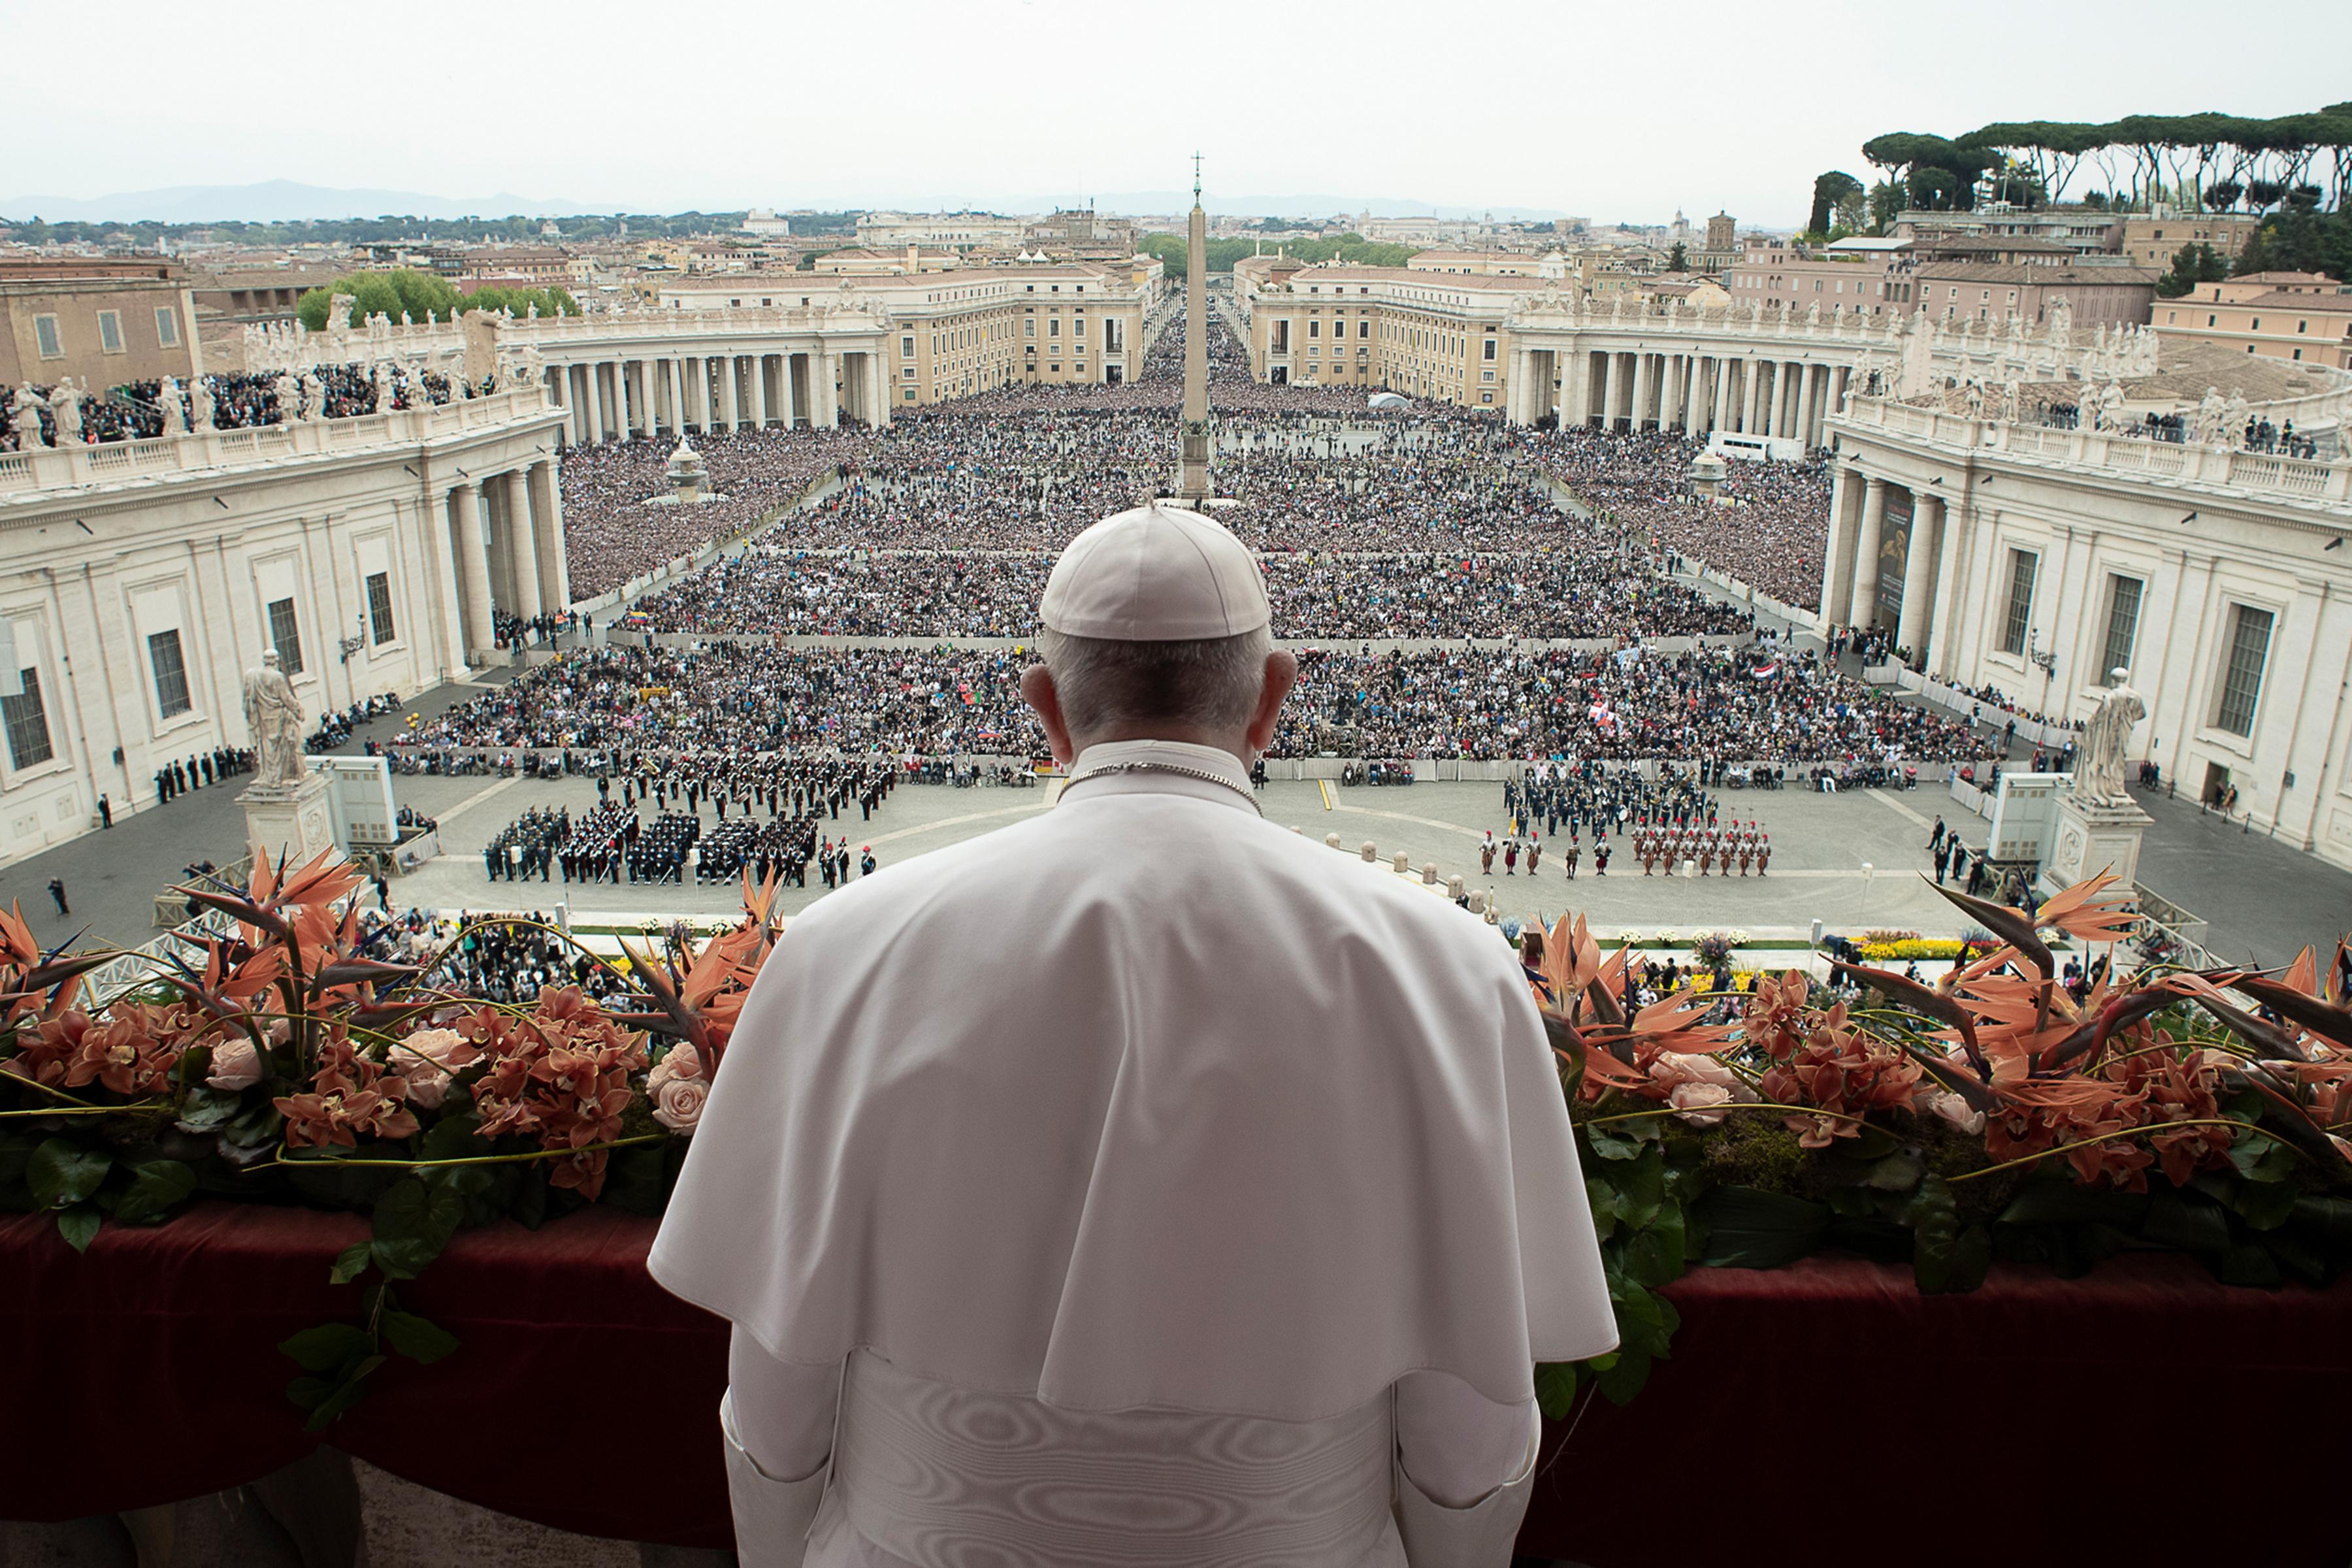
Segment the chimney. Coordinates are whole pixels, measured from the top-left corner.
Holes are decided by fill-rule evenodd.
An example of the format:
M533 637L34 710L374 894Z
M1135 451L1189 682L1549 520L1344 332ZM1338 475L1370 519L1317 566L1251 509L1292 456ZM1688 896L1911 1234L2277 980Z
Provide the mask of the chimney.
M919 243L910 241L907 247L906 269L908 275L914 276L919 274Z

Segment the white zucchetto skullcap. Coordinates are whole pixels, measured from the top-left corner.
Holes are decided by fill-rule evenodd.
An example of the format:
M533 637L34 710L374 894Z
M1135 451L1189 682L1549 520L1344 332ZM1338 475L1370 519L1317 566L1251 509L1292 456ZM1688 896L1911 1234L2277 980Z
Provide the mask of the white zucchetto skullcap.
M1039 610L1043 626L1065 636L1121 641L1192 641L1233 637L1270 626L1271 612L1259 569L1247 549L1223 525L1192 510L1158 501L1105 519L1082 531L1064 549L1050 575Z

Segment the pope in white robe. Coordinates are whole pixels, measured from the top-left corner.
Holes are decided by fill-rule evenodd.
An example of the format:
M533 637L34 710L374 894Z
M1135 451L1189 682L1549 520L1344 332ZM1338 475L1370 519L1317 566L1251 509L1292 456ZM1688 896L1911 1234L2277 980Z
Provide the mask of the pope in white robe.
M1256 563L1222 525L1158 504L1104 521L1063 552L1042 604L1044 660L1023 682L1071 780L1051 812L866 877L797 918L761 973L731 1040L650 1261L663 1285L733 1322L730 1393L721 1406L739 1554L748 1568L1011 1564L1289 1564L1351 1568L1506 1563L1531 1489L1538 1427L1532 1365L1604 1352L1616 1337L1565 1108L1541 1023L1514 953L1487 926L1418 886L1262 819L1249 779L1297 668L1266 640L1270 616Z

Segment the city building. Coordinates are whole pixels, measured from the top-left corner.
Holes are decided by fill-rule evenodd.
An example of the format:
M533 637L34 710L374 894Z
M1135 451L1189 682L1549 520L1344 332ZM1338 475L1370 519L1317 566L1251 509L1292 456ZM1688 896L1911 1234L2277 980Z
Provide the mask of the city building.
M186 378L202 368L193 289L178 265L153 259L76 258L0 261L0 382L52 384L69 377L79 385L94 391L166 375Z
M2197 286L2188 297L2154 302L2152 322L2160 337L2215 342L2236 352L2352 369L2352 297L2334 279L2314 273L2264 272Z
M2074 204L2030 208L1991 203L1969 212L1904 210L1886 230L1892 237L1926 241L1961 237L2012 237L2044 241L2082 256L2116 255L2122 250L2125 214Z
M1738 251L1738 259L1722 272L1722 286L1735 302L1776 310L1787 306L1804 310L1818 303L1825 313L1840 308L1873 317L1913 310L1909 242L1896 242L1885 247L1843 249L1834 245L1823 253L1812 253L1784 240L1750 241Z
M871 212L859 215L856 226L857 245L877 250L899 251L908 245L968 249L979 246L1017 247L1024 237L1026 225L1024 219L974 212L911 215L891 212Z
M2182 247L2193 245L2210 246L2223 260L2233 260L2260 225L2260 217L2248 214L2200 212L2183 213L2159 205L2155 214L2126 216L2123 226L2122 253L2133 263L2161 272L2170 268Z
M1127 219L1099 216L1090 208L1062 210L1025 225L1021 247L1054 258L1116 261L1133 255L1141 236L1135 225Z
M489 662L495 613L529 616L568 603L566 563L551 437L562 416L535 386L484 400L334 421L177 437L126 447L76 447L0 457L0 522L12 546L0 574L0 613L12 637L22 694L7 697L0 766L0 856L14 858L95 828L101 793L117 811L155 801L158 771L249 743L241 695L243 674L271 648L309 712L326 712L387 692L415 693Z
M2340 866L2352 866L2352 552L2338 549L2352 521L2352 464L2307 462L2218 443L2162 443L2100 431L2014 425L1948 412L1940 400L1860 398L1829 423L1836 448L1824 618L1836 624L1885 626L1942 689L1995 687L2030 712L2084 718L2112 669L2125 668L2150 710L2134 746L2184 794L2210 800L2231 789L2250 826ZM2330 423L2342 416L2345 380L2336 377L2326 397ZM2258 411L2276 422L2288 411L2273 404Z
M779 216L773 209L755 207L750 209L741 226L742 231L765 238L782 238L791 236L790 218Z
M1921 261L1912 270L1917 306L1934 317L2001 322L2015 314L2035 323L2045 321L2051 301L2063 295L2072 309L2074 324L2086 330L2100 325L2143 325L2148 323L2158 274L2134 267Z

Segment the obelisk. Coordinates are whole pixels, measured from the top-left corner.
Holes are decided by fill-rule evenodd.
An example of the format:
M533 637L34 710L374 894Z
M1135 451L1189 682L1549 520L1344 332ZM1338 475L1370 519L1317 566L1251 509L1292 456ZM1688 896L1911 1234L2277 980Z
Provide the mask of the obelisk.
M1181 462L1177 499L1181 505L1196 510L1204 507L1211 494L1206 343L1209 333L1205 307L1206 219L1201 202L1200 157L1195 153L1195 201L1189 222L1186 283L1184 385L1181 433Z

